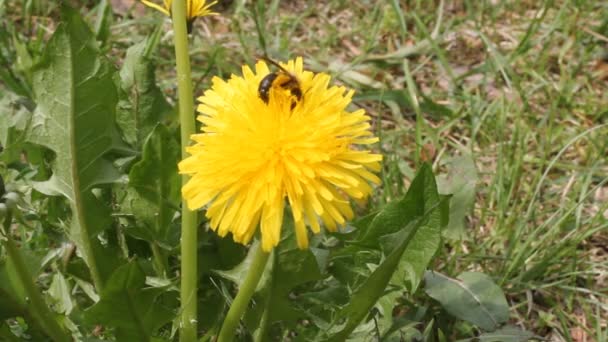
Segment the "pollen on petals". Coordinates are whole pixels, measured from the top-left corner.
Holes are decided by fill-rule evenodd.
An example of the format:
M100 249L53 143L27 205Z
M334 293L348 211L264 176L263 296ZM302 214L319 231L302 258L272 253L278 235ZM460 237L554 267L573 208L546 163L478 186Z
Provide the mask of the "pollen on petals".
M338 86L330 86L330 76L305 71L302 58L297 58L281 65L296 77L302 96L298 98L289 90L275 84L270 87L268 104L259 98L259 85L263 78L276 69L259 60L253 69L243 66L242 76L234 75L227 81L217 78L212 79L212 87L199 98L199 120L202 124L201 132L192 136L194 144L187 149L191 155L179 163L180 173L192 176L181 190L190 210L205 207L211 228L221 236L231 233L236 242L247 244L259 230L263 249L268 252L279 243L285 206L290 205L297 242L301 249L309 246L309 230L315 234L321 232L321 224L329 231L335 231L354 217L350 199L360 201L370 195L373 189L370 183L379 184L380 180L375 173L379 171L382 156L371 152L364 147L379 141L370 131L370 119L363 110L346 111L354 92Z

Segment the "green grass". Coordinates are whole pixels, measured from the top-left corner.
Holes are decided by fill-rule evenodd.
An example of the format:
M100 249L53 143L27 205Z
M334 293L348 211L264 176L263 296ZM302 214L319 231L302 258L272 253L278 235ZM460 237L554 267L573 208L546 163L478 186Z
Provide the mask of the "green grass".
M365 2L328 1L322 3L300 1L262 6L258 0L257 14L243 7L237 19L230 13L207 22L211 37L198 30L200 44L234 44L235 54L226 64L252 63L254 54L264 50L276 59L304 55L312 69L331 72L338 81L358 90L361 100L356 105L366 108L376 121L386 159L383 190L378 194L380 202L399 197L425 147L436 152L428 157L437 167L454 155L471 155L478 171L474 208L467 217L465 239L445 241L452 247L440 259L436 269L452 275L464 270L481 270L492 275L505 290L513 307L512 319L542 336L573 342L585 335L590 340L605 341L608 312L607 253L605 247L608 229L606 190L608 186L608 130L605 113L608 97L606 81L595 74L593 66L599 59L605 42L580 29L584 27L606 37L607 6L601 3L564 1L491 3L461 2L431 6L413 1ZM240 30L215 37L212 28L226 25ZM438 104L449 110L443 112L420 106L421 102Z
M383 185L373 202L378 205L402 196L420 161L431 161L439 173L457 172L447 162L455 156L471 156L477 171L473 206L466 216L462 239L445 239L445 246L433 269L453 276L465 270L479 270L491 275L504 290L512 308L512 322L554 341L608 341L608 90L608 75L600 73L598 66L608 43L608 4L600 1L485 1L440 1L433 5L422 1L251 1L237 0L222 7L221 15L196 21L192 46L193 76L197 95L209 86L212 75L225 76L238 72L241 64L253 65L256 55L265 53L280 60L303 55L309 69L331 73L336 81L358 90L354 106L365 108L374 119L384 155ZM106 48L117 63L123 58L126 48L142 40L157 24L150 11L132 8L115 15ZM171 34L161 36L157 78L168 98L175 99L173 48ZM52 26L57 7L34 1L26 17L19 6L7 7L7 18Z

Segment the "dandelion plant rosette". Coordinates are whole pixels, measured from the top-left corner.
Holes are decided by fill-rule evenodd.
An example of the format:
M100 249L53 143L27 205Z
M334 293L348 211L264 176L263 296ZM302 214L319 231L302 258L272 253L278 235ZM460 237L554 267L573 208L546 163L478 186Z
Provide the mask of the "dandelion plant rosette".
M233 75L227 82L215 76L212 87L199 98L198 119L202 124L202 133L192 135L193 145L186 150L191 155L179 163L179 171L192 177L181 190L189 208L193 210L205 207L211 228L223 237L231 232L235 241L245 244L250 241L259 227L263 249L268 252L279 243L285 205L289 204L295 225L297 241L300 248L308 247L308 228L315 234L321 231L320 221L327 230L334 231L354 216L349 199L364 199L372 193L371 183L379 184L380 180L374 173L380 170L382 155L372 153L366 146L378 142L370 130L370 118L363 109L347 111L354 92L340 86L330 86L330 76L324 73L314 73L304 70L302 57L281 65L285 70L297 78L302 96L296 99L290 91L277 86L271 88L267 104L259 97L259 83L270 73L269 66L263 61L258 61L253 72L247 65L242 68L242 76Z

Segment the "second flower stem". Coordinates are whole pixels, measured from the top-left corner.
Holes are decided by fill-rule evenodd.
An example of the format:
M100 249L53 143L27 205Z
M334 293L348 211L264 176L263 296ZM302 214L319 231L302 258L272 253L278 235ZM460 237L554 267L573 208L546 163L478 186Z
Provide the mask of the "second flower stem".
M263 342L266 340L266 336L269 324L272 299L272 295L274 294L274 273L277 268L277 254L275 253L272 257L272 269L273 271L270 275L269 279L269 283L267 291L266 301L263 314L258 329L257 334L254 338L254 342Z
M254 293L264 271L270 253L265 252L262 248L262 244L259 243L246 277L239 290L230 308L224 321L218 337L217 342L228 342L232 341L235 335L235 332L240 320L248 306L250 300Z
M180 329L180 341L185 342L196 341L197 333L197 249L198 241L196 212L189 210L186 203L182 199L181 228L181 285L180 294L181 306ZM186 20L186 0L173 1L171 13L174 31L174 40L178 83L179 113L181 132L182 159L187 156L186 148L190 142L190 137L195 131L193 95ZM182 186L190 179L187 175L182 175Z

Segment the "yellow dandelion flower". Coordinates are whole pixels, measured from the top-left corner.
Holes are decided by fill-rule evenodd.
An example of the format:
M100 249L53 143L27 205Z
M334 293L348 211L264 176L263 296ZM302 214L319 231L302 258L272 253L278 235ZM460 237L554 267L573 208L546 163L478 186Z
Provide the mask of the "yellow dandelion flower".
M314 233L320 233L320 221L330 231L334 231L354 216L348 197L361 200L371 194L372 188L368 182L379 184L381 180L373 173L379 171L382 156L359 148L379 141L370 131L370 119L362 108L349 113L346 109L354 93L341 86L329 86L330 75L304 71L302 57L281 65L286 70L273 74L277 80L289 73L297 80L298 91L285 87L285 79L269 88L266 100L260 98L263 92L259 85L271 72L264 60L257 63L253 72L247 65L242 68L243 77L233 75L227 82L215 76L212 81L212 88L199 98L198 121L202 122L202 133L193 135L194 144L187 149L190 156L179 163L180 173L191 175L191 179L183 186L182 193L191 211L207 205L206 215L212 229L222 236L232 233L235 241L244 244L250 242L259 225L263 249L268 252L279 243L285 203L289 203L295 224L296 236L300 249L308 246L308 228Z
M211 7L217 3L217 1L213 1L207 4L205 0L186 0L187 7L186 10L186 14L188 26L188 32L192 31L191 30L192 24L194 20L198 17L202 17L210 15L216 15L217 13L211 11ZM164 7L151 1L147 0L141 0L143 4L147 6L157 10L163 13L168 16L171 16L172 0L163 0L164 4Z

